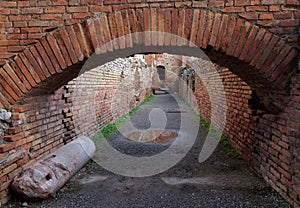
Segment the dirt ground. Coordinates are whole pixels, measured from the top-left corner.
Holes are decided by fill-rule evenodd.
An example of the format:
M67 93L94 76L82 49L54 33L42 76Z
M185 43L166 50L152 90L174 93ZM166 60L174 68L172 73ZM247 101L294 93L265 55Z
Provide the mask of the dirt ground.
M247 207L251 208L258 207L268 207L273 208L278 207L290 207L272 188L250 170L241 158L235 158L228 156L226 148L219 144L217 148L208 160L202 163L198 163L198 156L204 141L206 134L204 129L200 128L198 133L197 140L187 155L176 165L166 171L156 175L147 177L128 177L115 174L106 170L93 161L90 162L75 175L71 179L60 191L48 199L36 202L26 202L16 199L5 207L46 207L44 208L57 207L76 208L83 207L90 208L94 207L107 208L173 208L177 207L184 208L205 207L203 208L224 207ZM159 108L165 112L167 116L167 124L166 129L177 130L181 127L177 101L169 94L156 95L151 102L144 105L132 116L131 120L137 128L146 129L150 127L149 112L154 108ZM108 139L111 145L121 152L138 157L154 155L164 151L171 145L174 140L170 140L166 143L150 143L129 141L118 133L113 133Z

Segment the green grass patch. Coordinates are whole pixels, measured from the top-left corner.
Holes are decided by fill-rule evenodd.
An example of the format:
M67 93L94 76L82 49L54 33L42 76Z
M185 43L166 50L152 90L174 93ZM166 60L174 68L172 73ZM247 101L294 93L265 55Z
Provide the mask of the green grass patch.
M145 100L140 103L140 105L132 109L132 110L115 121L115 123L109 124L106 126L95 135L94 135L92 139L95 141L96 140L102 140L103 138L107 138L113 133L117 132L120 126L136 112L138 111L140 106L145 104L149 102L156 96L152 95L149 95Z
M153 95L151 95L146 98L145 99L145 100L141 102L140 106L145 104L151 101L152 101L152 99L156 96Z
M222 135L216 130L212 127L212 129L209 128L211 128L211 126L209 122L206 119L199 115L197 115L197 117L199 120L201 124L204 128L207 133L210 129L210 132L210 133L218 139L219 139L219 143L221 146L221 151L226 155L232 158L242 159L239 153L234 149L233 148L227 138Z
M116 124L114 122L113 124L109 124L106 126L101 130L101 134L106 138L112 133L116 132L118 129Z
M194 111L194 109L187 103L186 103L190 110L194 112L195 112L195 119L200 121L200 123L203 127L204 129L207 133L210 132L210 134L214 136L217 139L219 139L219 143L221 147L221 151L226 155L232 158L237 158L241 159L242 158L238 152L234 149L233 148L227 138L220 133L215 129L214 129L208 121L200 115Z
M199 115L196 115L197 120L199 120L201 125L202 125L206 132L209 132L209 130L211 134L217 138L221 138L222 136L219 132L212 127L211 126L211 125L206 119Z
M234 149L233 148L228 140L223 136L221 136L219 143L220 143L222 148L222 152L226 155L232 158L241 159L241 155Z
M94 169L96 165L97 166L98 165L94 160L90 160L84 167L86 172L87 170L88 172Z
M199 116L199 120L202 125L207 132L208 132L210 127L210 123L204 119L204 118L199 115L198 118Z

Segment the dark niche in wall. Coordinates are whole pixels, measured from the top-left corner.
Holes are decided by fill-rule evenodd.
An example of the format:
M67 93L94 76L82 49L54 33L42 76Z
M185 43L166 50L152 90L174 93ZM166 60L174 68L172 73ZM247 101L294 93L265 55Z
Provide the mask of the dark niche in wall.
M255 90L252 90L251 98L250 98L248 103L250 108L252 111L253 115L263 115L269 113L270 113L266 107L262 101L261 103L261 101Z

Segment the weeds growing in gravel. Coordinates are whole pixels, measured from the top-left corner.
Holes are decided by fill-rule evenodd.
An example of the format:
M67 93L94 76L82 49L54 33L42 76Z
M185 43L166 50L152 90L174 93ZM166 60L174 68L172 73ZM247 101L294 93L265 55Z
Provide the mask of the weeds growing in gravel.
M222 135L216 130L212 127L211 132L216 138L220 138L219 141L219 142L222 146L222 152L226 155L232 158L241 158L240 154L234 149L232 147L230 143L226 137ZM204 128L206 132L208 132L211 126L209 122L201 116L199 115L197 115L198 118L200 122Z
M234 158L241 159L241 155L234 149L232 147L229 141L223 136L222 136L220 140L221 141L219 141L222 146L222 152L226 155L232 158Z
M117 119L115 123L109 124L106 126L95 135L94 134L93 140L100 140L104 137L105 138L109 137L112 133L117 132L119 127L138 110L140 106L145 104L151 101L154 97L154 95L150 95L143 101L142 101L140 105L132 109L131 111Z

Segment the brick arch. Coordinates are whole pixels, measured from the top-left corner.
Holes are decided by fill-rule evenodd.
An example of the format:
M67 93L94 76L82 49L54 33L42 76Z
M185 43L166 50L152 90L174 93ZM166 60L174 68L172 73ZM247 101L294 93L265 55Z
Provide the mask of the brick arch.
M28 47L7 63L0 70L3 81L0 86L0 100L3 106L7 108L19 101L22 97L53 90L77 76L83 64L94 52L99 55L103 63L113 57L118 55L118 51L127 51L122 55L135 52L151 51L158 47L163 50L175 52L173 47L180 47L176 51L183 55L191 55L185 53L184 47L192 47L188 41L179 41L167 34L175 34L193 43L198 47L204 50L213 61L226 66L239 75L260 92L261 97L266 97L265 102L272 109L279 110L284 107L285 96L288 96L288 87L290 83L290 78L295 71L296 65L293 61L297 55L297 51L287 44L283 40L261 28L237 17L211 11L199 9L187 9L183 8L169 9L146 8L134 10L132 9L103 14L96 18L92 18L71 26L64 27L51 32L34 44ZM165 32L166 36L156 35L141 35L136 32L154 31Z

